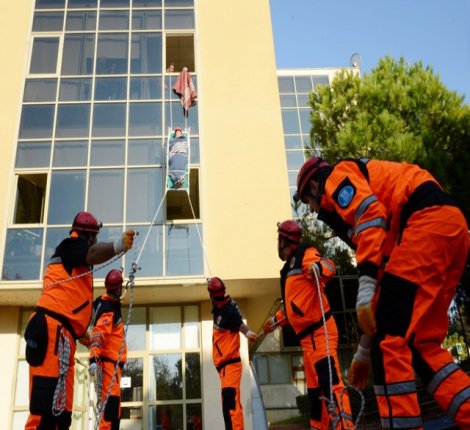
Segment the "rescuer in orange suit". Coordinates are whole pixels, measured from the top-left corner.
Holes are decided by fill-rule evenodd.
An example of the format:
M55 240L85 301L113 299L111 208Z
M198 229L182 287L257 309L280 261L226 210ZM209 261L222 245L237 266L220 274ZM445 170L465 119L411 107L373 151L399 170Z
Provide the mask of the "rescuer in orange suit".
M463 214L430 173L413 164L363 159L345 159L331 166L320 158L314 157L305 162L298 173L296 198L305 203L344 240L354 248L360 276L356 308L359 323L364 333L351 365L349 377L351 383L361 388L366 385L371 358L375 388L382 428L404 428L423 429L417 396L414 369L439 404L460 428L470 428L470 377L455 364L451 355L441 346L448 329L447 312L466 262L469 248L469 232Z
M90 212L80 212L75 216L70 232L70 236L62 241L57 247L45 271L42 291L35 311L32 315L25 332L26 350L26 358L29 364L30 378L29 386L30 402L30 412L25 429L65 430L70 428L73 403L74 367L74 357L76 349L76 340L84 338L91 318L93 298L93 277L90 271L93 265L102 263L119 254L125 252L132 247L135 232L131 230L125 232L116 241L109 243L98 243L96 238L102 225Z
M248 326L244 324L237 303L229 296L225 294L226 290L224 282L219 277L208 278L208 290L213 306L213 361L221 380L223 416L226 430L244 430L243 410L240 400L240 385L242 370L242 365L240 355L240 337L239 332L243 333L249 341L256 342L257 336Z
M278 224L278 255L285 263L281 271L281 293L285 310L280 310L263 324L264 331L268 333L278 326L290 325L296 334L303 350L304 364L310 408L310 429L328 429L336 421L335 429L352 429L354 425L351 414L348 394L343 385L337 356L338 330L330 308L328 300L324 292L326 282L334 277L336 270L334 263L329 259L323 258L314 247L301 244L301 228L294 220L288 220ZM321 397L334 401L335 409L330 417L326 402ZM330 387L330 375L332 379L332 387ZM330 399L331 389L334 398ZM317 278L319 283L320 292L317 285Z
M121 300L123 281L122 272L117 269L112 269L105 278L105 285L106 293L96 299L93 304L94 313L92 333L90 339L90 345L89 372L96 377L95 382L101 387L101 403L107 402L100 418L99 430L119 430L121 411L121 391L120 384L122 372L127 356L127 346L125 338L125 331L121 313Z

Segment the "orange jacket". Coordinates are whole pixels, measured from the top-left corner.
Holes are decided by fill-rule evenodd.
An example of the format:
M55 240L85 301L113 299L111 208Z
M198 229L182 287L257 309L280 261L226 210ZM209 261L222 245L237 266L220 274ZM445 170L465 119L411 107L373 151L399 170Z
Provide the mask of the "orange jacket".
M124 326L121 315L121 305L119 301L115 301L106 293L95 300L93 305L95 313L93 321L94 325L90 339L90 362L104 360L116 362L119 357L121 365L124 365L127 357L127 349ZM123 348L120 358L121 347Z
M378 268L382 268L406 224L407 217L414 211L433 204L446 204L451 201L430 173L415 165L388 161L347 159L338 162L333 168L325 183L318 218L324 221L337 232L340 237L356 249L356 259L360 273L377 278Z
M323 304L323 312L328 313L330 309L329 303L324 291L326 282L332 278L335 274L335 265L330 259L322 258L318 252L314 247L298 246L292 255L286 262L281 272L281 291L284 302L284 308L289 322L299 339L310 333L319 325L323 325L322 310L320 303L320 297ZM321 273L319 277L320 289L320 295L319 293L315 278L312 279L309 273L309 266L314 263L318 263Z

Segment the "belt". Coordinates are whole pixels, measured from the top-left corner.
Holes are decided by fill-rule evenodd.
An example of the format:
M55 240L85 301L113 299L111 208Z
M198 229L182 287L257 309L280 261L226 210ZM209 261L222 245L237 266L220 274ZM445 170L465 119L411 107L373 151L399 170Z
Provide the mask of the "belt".
M113 360L107 357L100 356L99 359L100 361L105 362L109 362L114 364L115 366L117 363L117 361L115 360ZM125 364L125 362L119 362L119 364L118 364L121 370L122 370Z
M50 310L40 306L36 307L36 313L42 313L51 317L61 323L63 327L67 329L74 339L76 340L79 338L76 334L72 326L69 321L65 316Z
M299 341L314 331L323 326L324 323L323 318L318 321L311 324L297 334L296 333L297 338ZM331 310L324 314L324 318L325 322L332 316L332 314Z
M216 368L219 373L225 366L236 363L241 362L241 358L240 357L236 357L238 358L229 359L223 362L218 366Z

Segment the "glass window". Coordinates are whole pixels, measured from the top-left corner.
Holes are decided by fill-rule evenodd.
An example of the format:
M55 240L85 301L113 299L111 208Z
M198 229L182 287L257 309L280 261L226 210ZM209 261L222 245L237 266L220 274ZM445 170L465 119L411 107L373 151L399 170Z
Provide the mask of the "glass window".
M300 169L300 168L304 162L304 153L301 149L300 151L286 151L287 159L288 170L296 170Z
M287 149L301 149L302 147L302 141L300 136L286 136L284 137L285 147Z
M36 12L34 16L33 27L33 32L50 31L62 31L63 27L63 19L64 15L63 12Z
M153 77L151 78L131 78L130 89L130 100L137 100L162 99L162 77Z
M147 136L162 135L162 103L131 103L129 107L129 136Z
M108 103L110 104L95 104L94 106L92 136L95 137L116 137L125 136L126 116L126 105L123 103L114 104Z
M126 74L128 70L128 35L121 33L107 33L103 34L99 34L98 39L97 57L96 74Z
M166 276L203 275L203 260L202 249L197 228L201 229L200 225L192 224L186 225L174 224L167 227L166 246L167 265Z
M150 355L150 373L149 396L149 400L169 400L182 399L182 357L181 353L169 354L164 354L160 353L159 355ZM181 405L179 405L179 409L181 409ZM179 429L183 427L175 427Z
M100 6L104 8L115 7L129 7L129 0L101 0L100 2Z
M50 259L54 253L56 248L65 238L69 237L69 233L70 227L62 228L64 227L58 228L52 228L48 227L46 234L46 240L44 260L44 265L43 263L44 268L49 264ZM68 223L72 224L72 218Z
M280 97L281 107L296 107L297 105L296 99L295 95L281 95Z
M90 170L89 182L88 203L87 208L99 219L106 219L106 222L122 222L123 218L123 201L124 179L124 169Z
M95 81L95 94L94 96L95 100L121 100L126 99L127 95L127 78L97 78Z
M141 267L138 272L138 276L143 277L159 277L163 276L163 240L162 225L153 225L149 234L149 227L139 225L141 226L127 226L127 228L131 228L138 231L139 235L135 241L134 248L139 249L148 233L148 238L142 251L139 262Z
M25 85L25 89L23 99L24 102L54 102L56 98L57 79L27 79Z
M166 112L165 121L166 121L164 129L173 128L178 125L181 126L187 124L187 128L191 130L191 135L198 134L198 108L197 104L193 106L189 109L189 113L188 118L185 119L184 112L180 103L178 99L173 98L173 103L171 103L172 110L170 114L170 103L165 103L165 114Z
M142 307L133 307L131 313L131 319L127 329L126 342L128 351L145 351L146 347L146 308ZM122 318L125 324L127 323L129 308L127 307L122 309Z
M278 77L279 91L281 94L290 93L295 93L294 81L292 76L288 76L290 77Z
M121 389L122 396L121 399L122 402L143 402L143 358L128 358L122 372L122 377L121 382L124 378L129 380L129 386ZM126 338L128 342L129 338L129 334Z
M165 27L168 31L168 29L194 29L195 26L194 21L194 10L171 10L165 9Z
M313 112L309 109L299 109L299 114L301 126L302 133L307 134L309 134L312 126L311 119L311 112Z
M128 407L124 406L121 406L121 413L120 424L122 429L142 430L144 429L143 424L143 408L139 406L132 406Z
M75 79L61 79L59 94L59 101L89 101L91 98L91 86L92 82L91 78L79 78Z
M56 74L57 65L59 42L59 37L34 37L30 68L29 73L34 74L49 73Z
M328 76L315 76L313 77L312 77L314 85L315 90L317 90L319 85L326 86L330 85L329 84L329 80Z
M287 355L279 355L268 355L268 364L270 379L270 384L289 384L290 380L289 359Z
M128 222L147 222L152 221L163 198L163 168L149 168L147 169L128 169L127 192L127 218ZM160 222L163 218L163 209L161 207L156 219Z
M167 306L163 307L151 307L149 310L149 316L150 320L149 327L149 341L150 339L149 349L159 351L165 350L180 349L181 347L181 329L182 325L181 318L181 310L179 306Z
M266 355L254 355L254 365L256 370L256 374L260 384L269 384L268 364L267 362L268 360Z
M29 142L19 142L17 148L15 166L17 168L48 167L50 163L51 141L31 141Z
M3 267L2 280L28 280L39 279L40 275L40 267L43 233L43 228L33 228L29 229L8 229L6 239Z
M160 10L134 10L132 17L132 26L133 30L162 30L162 14Z
M202 429L202 408L200 403L196 403L194 404L186 404L186 409L187 425L187 429L190 430Z
M18 176L16 198L15 204L14 221L15 224L35 224L43 222L43 214L45 199L45 192L47 184L47 174L27 174Z
M201 374L200 353L185 353L185 376L186 394L186 398L191 399L197 399L201 398Z
M183 429L183 408L181 404L171 404L169 405L165 405L153 406L149 407L149 429L163 429L166 427L170 429Z
M66 31L91 31L96 29L96 19L97 15L95 11L79 11L75 12L67 12ZM69 8L71 7L69 0Z
M55 140L54 146L53 167L74 167L85 166L87 163L88 145L88 141L84 140L65 141Z
M65 4L65 0L36 0L36 3L35 8L38 9L57 9L61 8L63 9Z
M94 48L95 36L92 34L67 34L64 39L63 57L62 64L62 75L76 75L91 74L93 70Z
M162 139L133 139L128 141L128 165L164 164L163 155Z
M194 5L194 0L165 0L165 6L168 7L193 7Z
M298 117L297 110L282 110L281 113L282 113L282 117L284 132L284 134L300 134L299 122Z
M190 140L190 154L191 160L190 158L190 163L195 164L199 164L200 160L199 142L199 138L197 137L191 137Z
M85 184L85 172L80 170L71 170L69 171L53 171L51 180L49 204L48 224L71 224L76 214L84 208Z
M97 6L97 0L68 0L68 8L96 8Z
M118 165L124 165L125 145L125 140L92 140L90 165L95 166Z
M197 305L184 306L184 341L186 349L199 348L199 313Z
M310 108L309 99L310 99L310 95L297 95L298 104L299 108L306 107Z
M131 73L135 74L144 73L162 73L162 58L161 54L162 50L162 37L161 33L132 33L131 62Z
M54 105L23 105L20 123L19 137L20 139L43 138L48 138L52 137L52 131L54 111Z
M295 84L297 92L298 93L307 93L311 92L313 88L311 78L308 76L296 76L295 79Z
M162 0L133 0L133 6L134 8L141 7L161 7L162 3Z
M65 137L88 137L89 133L90 111L90 104L68 104L66 105L59 105L58 110L56 130L56 137L62 138Z
M28 391L29 383L29 367L28 363L24 360L20 360L18 363L18 367L16 377L16 387L15 404L16 406L29 405L29 389ZM30 316L26 312L23 314Z
M99 30L129 30L129 11L101 11L100 14L99 26Z

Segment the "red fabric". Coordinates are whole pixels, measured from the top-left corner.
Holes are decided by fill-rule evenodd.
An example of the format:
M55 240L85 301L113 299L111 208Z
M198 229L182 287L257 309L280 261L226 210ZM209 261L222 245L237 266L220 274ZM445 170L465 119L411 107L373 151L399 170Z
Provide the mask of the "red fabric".
M180 98L180 102L183 108L186 118L188 115L189 108L195 104L197 97L197 93L195 88L190 74L187 67L184 67L180 73L174 86L173 90Z

